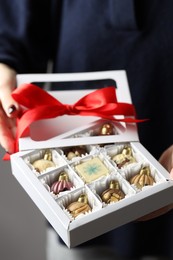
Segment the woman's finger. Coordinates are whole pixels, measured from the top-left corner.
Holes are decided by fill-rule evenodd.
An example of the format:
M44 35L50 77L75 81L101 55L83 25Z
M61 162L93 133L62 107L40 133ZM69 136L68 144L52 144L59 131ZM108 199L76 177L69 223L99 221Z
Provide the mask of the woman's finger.
M15 119L11 119L7 117L1 106L0 111L0 142L1 146L5 149L5 151L11 154L14 153L15 145L15 127L16 129Z
M164 151L160 157L159 161L162 165L167 171L171 172L171 170L173 167L173 146L172 144L169 148Z
M14 89L15 89L16 85L16 72L8 66L4 64L0 63L0 99L2 107L4 110L7 116L11 118L16 117L17 117L19 109L19 106L17 102L12 98L11 94Z

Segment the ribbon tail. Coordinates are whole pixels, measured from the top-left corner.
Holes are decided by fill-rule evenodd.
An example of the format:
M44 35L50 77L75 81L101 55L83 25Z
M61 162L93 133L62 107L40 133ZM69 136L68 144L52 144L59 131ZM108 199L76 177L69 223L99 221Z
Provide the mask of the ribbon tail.
M7 153L6 153L3 158L4 161L6 161L10 160L10 155Z

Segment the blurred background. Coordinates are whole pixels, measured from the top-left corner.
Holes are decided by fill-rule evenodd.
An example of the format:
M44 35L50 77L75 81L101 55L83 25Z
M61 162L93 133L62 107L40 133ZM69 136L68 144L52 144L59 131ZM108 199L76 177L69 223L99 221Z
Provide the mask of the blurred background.
M44 217L21 186L20 185L12 174L11 170L10 161L3 161L4 151L1 147L0 149L0 259L5 260L9 260L13 259L20 260L45 260L46 225L46 222Z

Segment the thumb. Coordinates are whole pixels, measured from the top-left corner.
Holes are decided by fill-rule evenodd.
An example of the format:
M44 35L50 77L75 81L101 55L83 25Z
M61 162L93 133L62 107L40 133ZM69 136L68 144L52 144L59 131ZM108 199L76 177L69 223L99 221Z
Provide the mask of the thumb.
M0 90L0 96L1 104L3 108L4 111L9 118L12 118L17 117L18 114L20 109L19 108L19 104L13 99L11 95L12 91L12 88L8 87L7 87L1 92Z
M11 94L14 89L16 86L16 71L4 64L0 63L0 97L1 105L6 115L11 118L16 117L18 113L19 107L18 103L12 98Z

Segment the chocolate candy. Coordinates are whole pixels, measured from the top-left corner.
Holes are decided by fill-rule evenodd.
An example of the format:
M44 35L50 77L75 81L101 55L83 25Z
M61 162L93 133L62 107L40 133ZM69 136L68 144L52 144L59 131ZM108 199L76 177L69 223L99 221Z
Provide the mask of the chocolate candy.
M65 153L67 157L68 160L72 160L72 158L76 157L80 157L82 155L86 154L87 152L86 148L83 146L78 146L74 147L71 147L70 150L69 150Z
M68 176L66 172L62 172L59 176L58 181L55 181L51 186L50 191L57 195L58 194L61 192L68 190L70 190L73 186L72 182L70 182Z
M110 183L109 188L104 191L101 195L101 197L102 201L108 204L112 202L116 202L124 198L125 196L124 192L120 189L119 184L117 181L112 180Z
M75 169L76 171L82 178L86 183L89 183L101 177L109 174L109 170L106 166L101 160L99 157L95 157L80 163L75 166Z
M141 188L148 185L153 185L155 181L153 177L151 175L150 168L148 167L143 167L140 171L140 172L135 175L134 176L130 178L130 181L129 179L130 184L134 184L135 185L139 188Z
M124 147L124 148L121 153L116 155L112 157L112 160L117 164L118 168L120 168L129 164L132 163L136 162L135 158L132 155L132 151L131 147L128 146Z
M43 158L41 159L39 159L33 162L32 165L35 169L36 171L40 173L41 172L45 171L47 168L52 167L56 167L55 163L52 160L52 155L51 151L47 150L45 153Z
M91 211L91 208L88 203L87 195L85 194L81 194L78 199L77 201L71 203L67 208L67 209L74 218L81 214L83 214L87 212Z
M106 124L103 124L100 130L99 135L113 135L114 133L114 129L113 125L109 123L104 123Z

